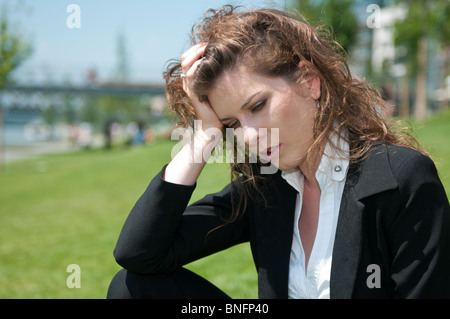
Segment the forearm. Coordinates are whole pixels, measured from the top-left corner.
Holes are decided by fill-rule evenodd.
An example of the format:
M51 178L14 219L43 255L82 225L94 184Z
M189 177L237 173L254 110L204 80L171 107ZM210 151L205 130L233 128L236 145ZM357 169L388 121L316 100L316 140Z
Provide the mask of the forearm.
M227 216L231 210L231 185L227 185L221 192L206 196L188 207L188 203L196 185L190 186L170 183L162 180L162 171L154 177L149 186L136 203L125 222L115 249L114 255L118 263L123 267L137 273L167 273L185 264L249 239L247 233L247 220L242 217L239 221L221 228L210 234L207 241L205 239L211 230L223 225L223 220L217 216Z
M175 185L165 182L162 178L162 172L159 174L154 177L146 190L135 204L125 222L118 240L114 253L117 262L125 268L136 272L151 271L155 259L168 249L172 242L175 232L179 225L181 217L196 186Z

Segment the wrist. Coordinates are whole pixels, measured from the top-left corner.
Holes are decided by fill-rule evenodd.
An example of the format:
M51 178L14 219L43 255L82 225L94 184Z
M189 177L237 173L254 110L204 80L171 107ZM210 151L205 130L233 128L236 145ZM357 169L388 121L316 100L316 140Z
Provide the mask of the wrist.
M184 146L176 154L172 154L172 159L165 171L164 180L177 184L193 185L197 179L203 168L210 158L213 151L217 145L223 141L222 132L218 127L211 127L204 129L201 126L201 121L197 121L200 123L194 123L194 129L185 130L182 134Z
M222 132L217 128L213 128L204 129L194 129L194 133L188 144L192 157L192 163L203 163L207 162L211 155L214 149L222 140Z

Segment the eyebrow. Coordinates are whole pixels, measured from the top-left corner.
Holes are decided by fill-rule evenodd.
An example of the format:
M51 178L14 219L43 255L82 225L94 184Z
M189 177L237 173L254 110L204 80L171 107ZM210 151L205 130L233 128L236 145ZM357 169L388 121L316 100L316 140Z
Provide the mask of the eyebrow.
M255 96L256 96L262 92L260 91L258 91L256 92L247 98L247 100L241 105L240 110L242 110L248 106ZM231 119L232 118L223 118L219 120L222 122L224 122Z

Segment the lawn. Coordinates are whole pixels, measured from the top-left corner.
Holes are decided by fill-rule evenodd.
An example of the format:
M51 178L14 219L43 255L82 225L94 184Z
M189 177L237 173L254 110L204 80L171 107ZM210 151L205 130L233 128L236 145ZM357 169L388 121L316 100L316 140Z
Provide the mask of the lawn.
M175 143L171 141L163 141L140 148L117 148L110 151L98 150L43 156L38 159L24 161L7 165L0 174L0 288L0 298L104 298L110 281L119 268L114 259L112 253L121 228L131 208L150 181L170 159L171 150ZM213 279L216 284L223 284L227 292L241 298L256 297L254 268L247 245L240 245L226 252L188 266L205 275L220 274ZM228 164L206 166L206 173L201 176L192 200L199 199L204 193L218 191L229 181ZM78 264L81 270L81 288L68 289L66 282L68 275L67 266L71 264ZM227 273L238 273L237 280L228 281Z
M0 298L104 298L111 278L120 269L114 260L112 254L119 232L128 213L153 176L158 173L164 163L169 162L173 141L161 141L141 148L117 148L110 151L96 150L43 156L37 159L28 160L7 165L0 173ZM256 275L248 244L243 244L191 264L187 267L209 279L234 298L257 298ZM450 189L450 113L446 113L420 125L414 124L417 135L436 162L448 194ZM207 171L201 176L192 200L198 199L206 193L220 190L229 181L227 164L205 166ZM68 275L67 266L71 264L78 264L81 270L81 288L67 288L66 281Z

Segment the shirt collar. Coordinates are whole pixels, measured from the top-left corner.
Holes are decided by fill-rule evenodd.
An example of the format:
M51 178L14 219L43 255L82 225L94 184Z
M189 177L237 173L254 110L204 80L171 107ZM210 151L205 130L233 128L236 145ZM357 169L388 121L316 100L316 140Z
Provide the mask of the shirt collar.
M343 134L338 134L337 132L333 131L327 144L323 155L320 163L316 173L316 179L318 174L324 174L329 178L335 181L343 181L346 176L349 164L349 145L347 141L347 134L346 130Z
M326 146L316 173L316 177L320 185L324 178L339 182L345 180L349 164L349 145L347 141L347 132L343 130L343 134L333 131L331 134ZM303 184L303 175L299 169L293 169L291 170L285 170L281 172L281 176L298 191L300 191Z

